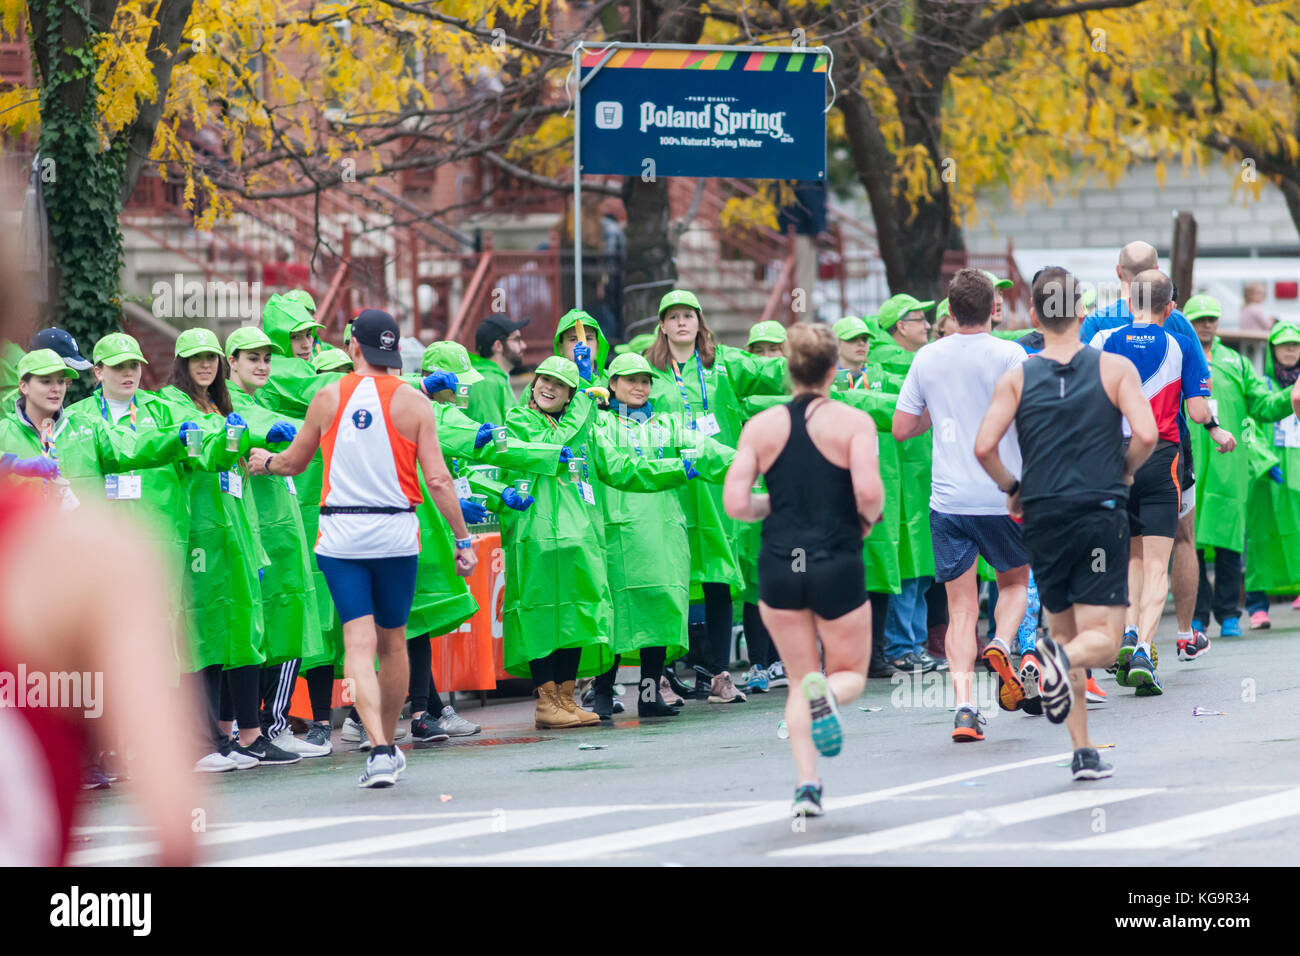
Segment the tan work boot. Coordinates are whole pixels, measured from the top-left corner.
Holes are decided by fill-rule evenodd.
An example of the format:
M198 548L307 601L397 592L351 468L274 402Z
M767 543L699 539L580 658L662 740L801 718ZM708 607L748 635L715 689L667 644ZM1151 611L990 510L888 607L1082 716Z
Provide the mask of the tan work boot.
M601 724L599 716L585 710L577 704L574 697L575 691L575 681L570 680L557 685L558 705L575 717L581 727Z
M578 719L562 706L557 694L557 685L553 682L549 682L538 688L535 715L535 725L537 729L560 729L575 728L580 725Z

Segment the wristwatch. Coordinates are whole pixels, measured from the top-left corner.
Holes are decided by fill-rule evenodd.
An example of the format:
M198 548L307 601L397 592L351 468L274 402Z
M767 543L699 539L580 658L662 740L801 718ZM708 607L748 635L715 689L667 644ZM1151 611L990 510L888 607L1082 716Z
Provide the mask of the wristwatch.
M1019 490L1021 486L1021 483L1018 479L1013 481L1012 486L1003 492L1009 497L1014 496Z
M472 547L473 543L473 536L462 539L455 539L455 548L458 550L463 550Z
M264 464L265 471L267 475L272 475L273 473L271 466L271 463L275 456L276 455L269 455Z
M1221 426L1216 416L1211 418L1209 422L1203 423L1203 427L1208 431Z

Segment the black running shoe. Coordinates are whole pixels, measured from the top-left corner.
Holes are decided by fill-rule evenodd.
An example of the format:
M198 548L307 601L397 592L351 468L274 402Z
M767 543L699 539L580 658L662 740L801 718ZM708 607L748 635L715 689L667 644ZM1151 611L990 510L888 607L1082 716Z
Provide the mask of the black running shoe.
M1180 639L1177 643L1177 655L1179 660L1185 662L1195 660L1210 650L1210 642L1207 636L1201 630L1194 630L1192 639Z
M1113 775L1113 767L1109 764L1102 761L1097 750L1093 748L1081 748L1074 751L1071 767L1073 779L1077 781L1084 780L1093 780L1107 778Z
M1040 672L1041 698L1044 712L1050 722L1060 724L1068 717L1072 703L1072 693L1069 678L1070 663L1065 650L1048 636L1042 636L1037 643Z
M794 796L791 812L791 817L819 817L823 815L822 801L823 789L820 785L805 784L797 787Z
M276 746L263 734L247 747L234 746L233 750L248 757L252 757L264 765L285 765L294 764L302 760L302 755L290 753Z
M411 722L410 729L413 740L421 742L435 742L448 740L450 735L443 731L434 715L430 712L426 712Z

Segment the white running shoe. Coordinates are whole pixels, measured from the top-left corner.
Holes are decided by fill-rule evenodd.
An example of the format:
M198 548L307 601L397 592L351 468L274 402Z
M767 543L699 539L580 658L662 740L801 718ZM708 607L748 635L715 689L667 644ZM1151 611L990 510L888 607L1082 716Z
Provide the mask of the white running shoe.
M236 763L233 759L218 752L213 752L196 762L193 768L194 772L208 773L232 771L236 769Z
M329 746L311 743L306 740L297 737L287 729L278 736L272 740L272 744L287 752L300 755L304 757L317 757L329 755L333 748Z

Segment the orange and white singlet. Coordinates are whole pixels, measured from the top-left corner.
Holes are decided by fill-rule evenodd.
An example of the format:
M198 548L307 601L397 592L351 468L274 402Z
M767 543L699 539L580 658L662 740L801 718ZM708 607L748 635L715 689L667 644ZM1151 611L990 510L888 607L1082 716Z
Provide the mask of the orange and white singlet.
M340 379L338 412L321 440L324 466L319 531L314 553L341 559L398 557L419 554L419 523L413 507L423 500L416 470L416 443L401 435L391 420L390 406L394 390L408 385L396 376L364 376L352 372Z

